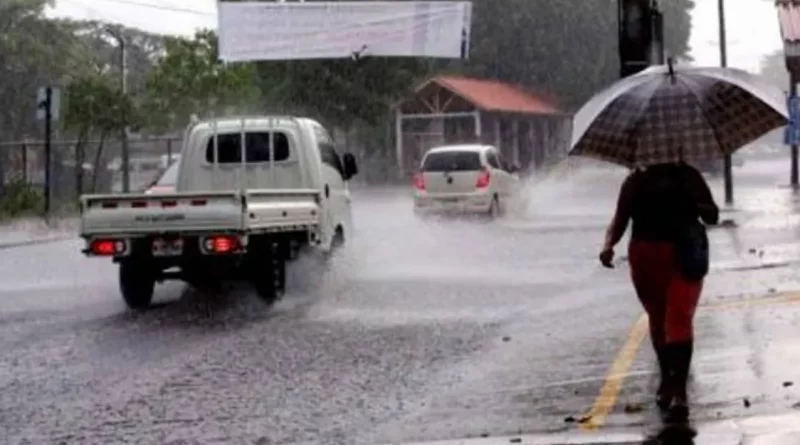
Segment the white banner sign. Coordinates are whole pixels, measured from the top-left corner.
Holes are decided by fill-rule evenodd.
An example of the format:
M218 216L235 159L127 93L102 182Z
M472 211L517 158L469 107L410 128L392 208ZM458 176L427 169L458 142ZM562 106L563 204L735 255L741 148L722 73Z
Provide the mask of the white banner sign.
M227 62L267 60L280 60L350 58L365 56L457 58L466 58L468 54L472 7L470 1L364 1L316 2L281 3L269 2L218 2L219 59Z

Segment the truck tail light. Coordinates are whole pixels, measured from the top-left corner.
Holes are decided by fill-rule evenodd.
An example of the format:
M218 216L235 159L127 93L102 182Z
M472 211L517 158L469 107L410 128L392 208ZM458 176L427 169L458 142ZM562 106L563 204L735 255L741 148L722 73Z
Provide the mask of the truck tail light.
M216 254L223 254L232 253L240 250L241 246L238 237L231 235L214 235L203 238L203 247L206 252Z
M122 255L127 249L127 241L118 239L98 239L92 241L88 250L94 255L101 256L109 256Z

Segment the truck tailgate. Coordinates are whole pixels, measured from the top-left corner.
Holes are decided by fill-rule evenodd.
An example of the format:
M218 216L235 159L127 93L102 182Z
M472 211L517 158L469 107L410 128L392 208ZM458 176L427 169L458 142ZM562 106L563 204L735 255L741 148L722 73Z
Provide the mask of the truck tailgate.
M130 235L171 232L196 232L230 230L241 230L243 226L243 202L240 192L221 192L181 193L159 195L131 194L89 195L81 197L81 237L107 234L126 234Z
M261 189L259 190L248 190L245 194L245 198L247 218L246 225L249 230L258 231L274 231L303 230L316 227L320 221L320 192L313 189L289 189L285 190L273 189Z

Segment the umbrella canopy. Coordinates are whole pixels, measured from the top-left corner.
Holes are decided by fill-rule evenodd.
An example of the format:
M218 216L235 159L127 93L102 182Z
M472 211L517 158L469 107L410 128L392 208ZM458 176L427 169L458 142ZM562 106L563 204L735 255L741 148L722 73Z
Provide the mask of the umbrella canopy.
M654 66L618 82L591 98L576 114L573 121L572 147L569 154L596 158L629 167L643 166L680 161L692 162L715 159L728 155L772 130L785 125L788 121L785 98L779 89L742 70L728 68L674 67L670 65Z

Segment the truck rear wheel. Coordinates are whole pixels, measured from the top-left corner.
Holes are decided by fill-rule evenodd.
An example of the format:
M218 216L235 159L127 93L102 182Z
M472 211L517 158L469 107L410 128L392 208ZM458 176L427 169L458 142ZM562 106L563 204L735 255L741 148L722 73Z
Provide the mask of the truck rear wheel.
M286 265L286 258L281 254L282 252L278 243L271 243L266 252L263 252L263 261L255 261L251 277L252 283L259 298L269 305L273 304L281 298L285 289Z
M122 261L119 265L119 283L122 296L126 304L130 309L139 310L147 309L151 305L156 279L152 269L148 267L146 263L131 261Z

